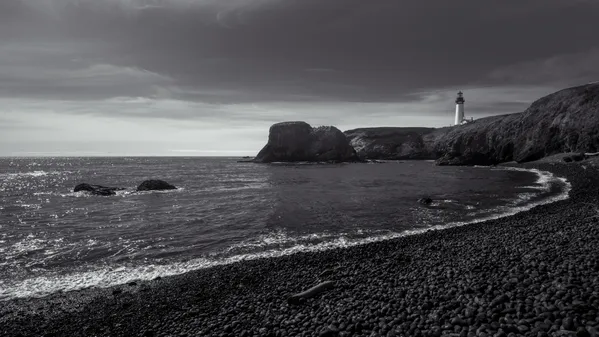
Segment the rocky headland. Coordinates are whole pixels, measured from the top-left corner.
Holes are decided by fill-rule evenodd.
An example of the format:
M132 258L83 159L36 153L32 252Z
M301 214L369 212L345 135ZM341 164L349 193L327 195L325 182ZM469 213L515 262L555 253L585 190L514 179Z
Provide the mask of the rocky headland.
M430 128L364 128L344 131L351 144L362 158L369 159L435 159L439 165L492 165L504 162L516 161L521 163L533 161L553 154L569 152L577 153L597 152L599 148L599 82L562 90L539 99L523 112L483 118L464 125L436 129Z
M494 165L505 162L515 161L521 163L533 161L558 153L586 153L599 151L599 82L562 90L539 99L523 112L482 118L460 126L438 128L396 127L360 128L342 132L332 126L313 128L305 122L286 122L274 124L270 129L268 142L253 161L265 163L279 161L283 162L306 161L335 162L366 160L394 160L423 159L436 160L438 165Z

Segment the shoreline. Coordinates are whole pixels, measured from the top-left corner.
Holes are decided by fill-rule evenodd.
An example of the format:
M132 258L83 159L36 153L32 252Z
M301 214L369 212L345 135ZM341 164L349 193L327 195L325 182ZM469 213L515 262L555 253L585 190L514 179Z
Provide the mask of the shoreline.
M152 281L143 281L101 289L94 288L54 294L41 298L23 298L5 301L0 309L0 335L15 336L43 335L52 332L55 336L68 335L152 336L165 335L235 336L348 335L441 335L443 329L457 335L469 336L473 327L495 333L501 328L506 335L510 333L536 336L543 331L547 333L599 329L599 247L590 243L599 238L596 208L586 203L596 203L599 184L596 168L585 168L576 164L525 164L516 167L540 169L568 179L572 185L569 199L543 205L507 217L356 246L315 252L303 252L280 257L250 260L193 271ZM334 288L300 305L288 305L287 297L326 280L334 282ZM563 308L542 299L552 286L565 294L556 299ZM528 281L544 291L533 294L519 287ZM576 312L581 305L596 313L592 319ZM549 278L547 264L556 267L565 274ZM557 285L560 276L569 283L562 287ZM552 232L569 231L569 235L551 235ZM552 243L564 253L557 257ZM544 320L535 320L540 314L549 312ZM499 299L502 291L511 294ZM588 243L573 242L577 237ZM572 270L570 261L578 263Z
M345 248L400 238L406 236L417 235L433 230L440 230L509 217L537 206L561 200L566 199L571 188L567 180L555 176L551 172L528 168L479 166L482 170L505 170L525 172L533 174L537 180L531 183L541 185L531 187L545 191L540 193L549 193L549 188L554 184L563 184L560 192L551 194L539 199L516 206L505 205L490 212L471 219L439 223L430 227L409 229L398 231L391 231L361 238L347 238L339 237L334 240L307 245L299 244L283 248L229 255L216 259L202 257L161 265L139 265L127 270L121 266L70 273L52 276L41 275L18 282L9 283L0 281L0 303L21 298L43 298L57 292L67 292L88 289L93 287L106 288L121 286L130 282L150 281L156 277L170 277L224 265L252 260L270 258L276 258L304 252L318 252L332 249ZM96 274L103 274L103 279L98 282L89 281ZM159 193L170 193L183 189L179 187L177 190L159 191ZM133 272L135 276L128 276L128 272ZM8 286L3 289L2 284ZM144 276L144 270L148 270Z

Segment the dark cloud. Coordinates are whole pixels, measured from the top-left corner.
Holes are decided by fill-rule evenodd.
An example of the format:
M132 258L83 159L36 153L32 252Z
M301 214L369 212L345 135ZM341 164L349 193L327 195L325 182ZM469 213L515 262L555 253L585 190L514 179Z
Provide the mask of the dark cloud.
M106 46L96 56L106 63L143 69L175 78L181 87L243 91L256 100L284 98L368 101L393 101L416 88L437 88L477 83L502 83L497 70L514 64L575 53L584 53L599 45L594 29L599 18L599 2L566 0L482 2L473 0L449 1L421 1L301 0L239 1L185 0L142 1L128 0L84 1L53 0L42 2L30 0L17 6L13 0L8 7L13 13L19 9L26 15L25 7L48 15L45 24L61 31L61 40L78 41L96 41ZM324 68L331 71L313 71Z
M565 80L574 83L583 83L599 80L599 69L596 64L599 64L599 48L595 48L584 52L565 54L547 58L523 62L495 69L490 75L491 79L505 83L533 84L544 83L559 83Z
M45 103L54 112L98 117L205 121L211 126L233 120L233 124L260 125L291 118L346 125L397 123L428 125L452 112L454 91L466 90L469 114L479 116L520 111L540 95L565 87L599 79L597 68L599 41L596 37L599 1L565 0L448 1L444 0L136 0L0 0L0 98L11 98L9 105L40 110Z

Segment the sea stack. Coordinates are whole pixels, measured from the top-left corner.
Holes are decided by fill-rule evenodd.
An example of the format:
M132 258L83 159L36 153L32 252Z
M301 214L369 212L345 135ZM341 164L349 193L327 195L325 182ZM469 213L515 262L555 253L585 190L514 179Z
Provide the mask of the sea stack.
M300 121L294 121L290 122L283 122L272 125L269 130L269 135L268 142L258 154L253 162L267 163L276 162L343 162L358 161L359 159L354 149L351 145L345 134L335 127L331 126L323 126L315 128L311 127L308 123Z

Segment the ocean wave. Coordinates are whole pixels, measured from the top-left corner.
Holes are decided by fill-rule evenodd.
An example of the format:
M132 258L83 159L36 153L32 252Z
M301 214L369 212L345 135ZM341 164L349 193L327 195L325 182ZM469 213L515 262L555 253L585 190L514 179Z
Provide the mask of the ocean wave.
M26 172L8 173L0 173L0 179L13 179L25 177L41 177L51 175L56 175L73 173L70 171L49 171L49 172L41 170L37 170L37 171Z
M8 246L3 247L3 251L5 252L5 260L12 260L22 255L26 255L29 253L39 251L43 251L45 255L50 255L55 250L64 248L65 246L74 245L74 244L65 243L64 238L51 239L47 239L43 237L38 237L33 234L29 234L22 239ZM6 243L6 241L0 241L0 243Z
M139 266L118 265L114 266L98 267L92 270L70 273L65 275L53 276L49 275L35 277L19 281L0 280L0 300L6 300L19 297L40 297L59 291L68 291L92 287L107 287L125 283L136 280L150 280L159 276L164 277L219 265L228 264L241 261L284 256L302 252L311 252L362 245L426 232L432 230L440 230L502 218L545 204L567 199L572 186L566 179L557 177L549 172L516 168L505 168L505 169L526 171L535 173L538 177L536 184L548 191L553 183L559 183L562 187L562 192L551 197L517 206L504 208L498 213L467 221L435 225L425 228L421 228L399 232L391 231L383 231L375 232L361 231L366 237L351 237L347 233L335 234L323 233L294 236L282 231L267 234L255 239L251 239L229 247L227 251L246 248L266 247L264 251L243 253L230 256L221 256L216 255L162 265L156 263ZM37 243L33 242L27 249L35 249Z
M431 208L448 209L448 208L455 209L461 209L472 210L477 208L476 205L471 204L463 203L457 200L451 199L441 199L437 200L432 200L434 201L427 206Z
M9 214L13 212L17 212L25 210L37 210L41 209L42 205L40 204L31 204L19 203L19 201L17 201L17 203L12 205L8 205L0 208L2 210Z
M279 230L261 235L257 237L247 239L239 243L234 244L225 249L226 253L238 250L249 249L262 248L274 246L283 246L288 244L302 242L300 243L320 242L338 238L341 237L348 238L346 237L366 236L389 232L384 230L366 230L362 229L356 230L350 233L346 232L328 232L314 233L298 235L294 235L284 230L280 229ZM216 252L212 255L217 255L222 254L222 252Z
M159 194L164 194L179 193L185 191L185 187L177 187L179 188L168 190L159 190L141 191L133 190L135 189L130 190L126 190L116 191L116 195L119 196L126 197L124 196L138 195Z
M137 191L134 189L129 189L119 190L115 191L115 196L125 197L130 196L136 195L159 194L174 193L186 191L184 187L179 187L179 188L171 190L142 191ZM70 191L71 192L57 191L45 191L41 192L36 192L32 195L39 196L43 196L47 195L63 197L63 198L70 197L78 198L99 197L89 192L85 191L80 191L76 192Z
M246 190L265 189L271 186L268 182L260 182L258 183L252 183L246 184L242 186L229 187L217 186L214 187L201 189L197 190L197 192L229 192Z
M537 169L528 169L513 167L504 167L500 168L494 168L494 170L505 170L512 171L529 172L537 174L537 179L533 185L522 186L519 188L534 189L544 191L549 191L551 187L551 183L558 179L550 172L545 171L541 171Z

